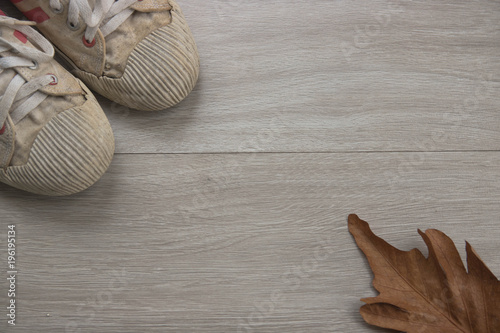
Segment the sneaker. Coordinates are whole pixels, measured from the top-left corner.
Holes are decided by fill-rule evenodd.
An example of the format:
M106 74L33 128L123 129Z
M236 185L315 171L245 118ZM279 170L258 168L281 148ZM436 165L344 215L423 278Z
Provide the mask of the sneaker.
M94 184L104 173L110 164L114 151L114 140L111 128L107 119L92 93L81 82L68 72L53 59L54 50L50 42L29 26L31 22L20 21L6 16L0 10L0 181L17 188L38 194L54 196L70 195L82 191Z
M178 4L172 0L11 0L24 14L28 19L37 22L37 28L54 44L75 74L93 90L113 101L131 108L146 111L160 110L173 106L185 98L194 87L199 75L199 57L193 37Z

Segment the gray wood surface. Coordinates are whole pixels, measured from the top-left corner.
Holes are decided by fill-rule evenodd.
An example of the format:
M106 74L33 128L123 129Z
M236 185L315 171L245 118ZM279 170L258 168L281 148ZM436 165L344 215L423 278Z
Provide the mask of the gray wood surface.
M183 0L182 5L199 46L202 66L199 84L191 96L179 106L171 111L146 115L126 109L103 100L116 133L119 153L276 152L497 150L500 142L499 120L500 55L499 1L380 1L287 0L271 1L216 0L208 3L198 0ZM434 143L433 139L446 130L448 138Z
M45 198L27 194L0 184L0 267L6 276L7 225L16 224L18 254L17 327L7 327L7 280L0 281L0 332L362 332L385 332L363 323L358 311L361 297L374 295L368 264L347 231L347 215L354 212L371 223L375 232L405 251L417 247L427 253L416 229L438 228L453 238L462 253L468 239L496 275L500 277L500 202L500 61L500 1L307 1L221 1L179 0L199 45L203 71L196 90L180 105L166 112L144 114L121 108L101 98L116 134L118 152L108 173L90 190L68 198Z

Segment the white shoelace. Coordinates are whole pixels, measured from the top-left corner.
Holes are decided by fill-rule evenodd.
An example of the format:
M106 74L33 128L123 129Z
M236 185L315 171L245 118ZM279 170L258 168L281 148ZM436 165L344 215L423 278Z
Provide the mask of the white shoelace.
M6 26L16 30L24 34L39 49L8 41L0 35L0 74L7 69L18 67L36 68L40 64L50 61L54 55L54 49L50 43L40 34L29 26L35 23L22 21L4 16L0 16L0 26ZM47 86L57 80L54 75L48 74L32 79L27 82L21 75L17 74L11 81L2 96L0 96L0 128L4 125L9 113L15 125L46 99L48 95L39 91L43 87ZM26 98L28 98L15 108L11 110L14 104ZM7 56L6 52L10 52Z
M89 42L93 41L98 29L100 29L102 33L105 37L117 29L127 18L133 14L134 10L129 7L138 2L140 0L69 0L68 21L72 26L78 26L79 18L81 16L87 26L85 34L85 39ZM50 0L50 6L57 11L61 11L64 7L59 0ZM94 8L91 8L90 1L95 2Z

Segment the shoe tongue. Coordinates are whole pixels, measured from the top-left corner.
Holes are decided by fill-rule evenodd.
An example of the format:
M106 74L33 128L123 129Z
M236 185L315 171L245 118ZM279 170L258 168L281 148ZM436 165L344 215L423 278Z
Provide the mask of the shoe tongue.
M0 36L4 39L10 42L16 43L20 43L25 44L25 46L35 47L22 32L19 31L7 26L0 26ZM4 12L0 10L0 16L7 16Z
M28 40L24 34L19 31L6 26L0 26L0 37L12 43L21 43L27 46L34 47ZM0 96L7 88L14 76L17 74L15 70L11 69L4 69L0 74ZM0 10L0 16L8 16L4 12ZM12 52L6 52L7 54L12 55Z
M21 44L25 46L36 48L27 38L24 34L19 31L6 26L0 26L0 35L2 39L6 40L11 43L16 44ZM16 74L21 74L22 70L19 68L15 69L9 68L3 70L0 74L0 96L4 92L12 79ZM9 56L16 56L16 53L9 51L4 52L0 53L0 58L2 55ZM24 78L27 79L27 77Z
M17 74L16 71L15 71L11 69L9 69L2 71L0 74L0 95L4 95L3 94L6 90L8 86L16 74ZM3 124L0 124L0 126L1 128Z
M0 95L1 95L17 72L27 81L34 77L47 74L54 74L58 79L58 85L48 85L40 89L40 91L50 95L83 94L79 83L70 73L66 71L58 64L54 61L38 64L38 68L32 69L24 67L17 67L14 69L8 69L3 71L0 75ZM39 48L31 43L25 35L19 31L7 26L0 25L0 37L14 44L20 44L26 47ZM16 54L11 51L7 51L3 53L7 56L15 56ZM0 15L5 16L5 15L2 11Z
M29 42L23 34L8 27L0 26L0 34L2 38L9 41L9 42L20 43L25 39L27 44ZM8 69L4 69L0 74L0 95L3 95L8 86L15 75L17 74L15 70L10 68ZM12 55L12 52L7 53ZM4 124L0 124L0 126ZM0 55L1 57L1 52Z

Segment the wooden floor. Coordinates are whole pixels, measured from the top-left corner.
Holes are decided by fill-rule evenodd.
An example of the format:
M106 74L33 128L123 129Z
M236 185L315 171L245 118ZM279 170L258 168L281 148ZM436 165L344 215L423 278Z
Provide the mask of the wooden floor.
M7 324L7 280L0 282L0 332L124 332L385 332L364 324L359 314L360 298L374 295L369 267L347 230L347 214L355 213L372 224L374 231L402 249L417 247L427 253L416 229L437 228L451 235L462 253L467 238L496 275L500 277L500 2L486 0L406 1L311 0L307 1L179 0L198 43L202 64L201 78L194 92L180 105L166 112L148 113L129 111L100 98L115 131L118 152L108 173L91 189L79 195L59 199L37 197L0 184L0 250L5 277L7 273L7 225L17 225L17 324L14 329Z

